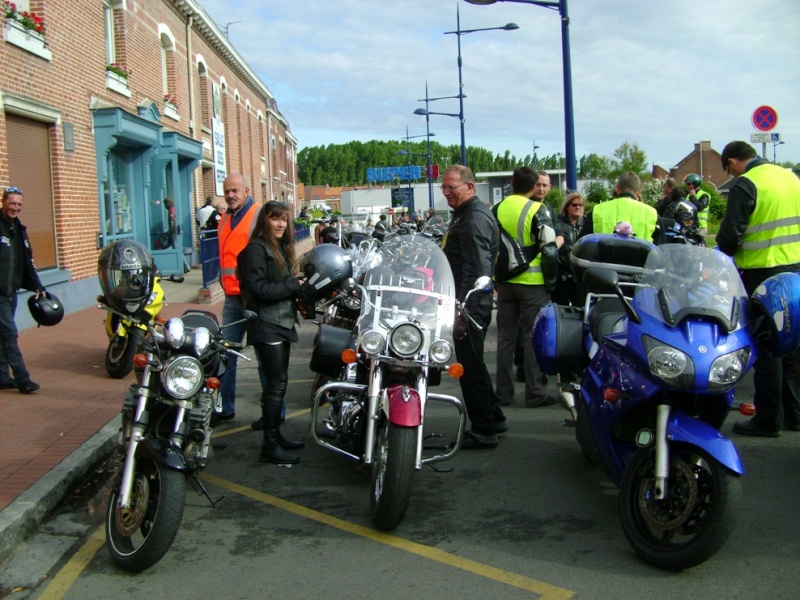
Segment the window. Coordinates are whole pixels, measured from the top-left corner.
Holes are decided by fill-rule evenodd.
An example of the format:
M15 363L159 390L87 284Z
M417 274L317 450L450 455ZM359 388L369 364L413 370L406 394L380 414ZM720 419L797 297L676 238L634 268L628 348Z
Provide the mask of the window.
M106 64L109 65L116 63L116 47L114 21L114 10L108 0L103 1L105 33L106 59Z

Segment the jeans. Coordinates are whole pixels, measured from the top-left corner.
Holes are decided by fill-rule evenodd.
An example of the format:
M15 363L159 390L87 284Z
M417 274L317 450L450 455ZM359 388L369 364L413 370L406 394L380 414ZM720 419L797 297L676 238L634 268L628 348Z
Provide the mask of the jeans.
M15 321L15 313L17 305L17 297L16 293L10 297L0 297L0 380L7 382L9 375L9 369L13 374L14 378L18 384L30 380L30 376L26 368L18 343L18 332Z
M240 295L226 295L222 312L223 335L226 340L238 343L243 341L246 333L247 325L245 321L229 327L224 327L228 324L244 319L244 309ZM236 355L229 354L227 369L222 378L219 392L222 398L222 405L221 416L227 416L235 413L236 381L238 359ZM258 371L261 382L262 390L267 388L266 377L261 367Z
M502 400L512 400L514 396L513 360L515 344L519 328L522 332L525 379L525 395L524 400L526 406L536 406L546 402L546 390L542 383L542 374L538 366L530 339L534 320L541 308L549 302L549 295L542 285L528 285L512 283L499 283L497 287L497 316L496 393Z

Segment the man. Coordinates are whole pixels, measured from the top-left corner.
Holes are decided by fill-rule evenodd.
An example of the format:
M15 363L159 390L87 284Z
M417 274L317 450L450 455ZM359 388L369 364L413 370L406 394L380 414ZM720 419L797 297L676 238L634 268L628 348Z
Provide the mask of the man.
M522 353L525 376L525 406L533 408L555 404L555 398L547 395L542 374L538 367L530 340L534 320L541 308L549 302L549 293L555 289L558 266L558 251L555 232L549 209L542 201L531 199L537 189L538 175L529 167L524 166L516 168L512 176L512 189L514 193L503 200L496 207L496 217L502 228L516 237L519 244L524 247L536 246L537 254L525 272L504 282L497 283L497 355L496 393L503 405L511 404L514 394L514 385L512 377L515 342L519 334L522 342Z
M614 232L617 223L622 222L630 223L632 230L639 238L651 241L656 240L658 215L655 208L646 204L641 201L641 180L634 172L626 172L619 177L615 187L613 199L599 204L585 217L583 226L579 237L595 233L609 234Z
M384 237L389 230L389 226L387 220L387 214L381 214L377 223L375 224L372 236L382 241Z
M539 170L540 171L536 171L537 179L531 197L532 200L539 202L543 204L552 187L550 176L547 172Z
M701 189L702 179L699 175L692 173L685 178L684 183L687 189L687 196L689 201L696 207L697 213L697 225L703 238L707 235L708 229L709 203L711 198L709 193Z
M499 238L497 223L490 209L476 196L474 176L470 169L461 165L453 165L444 172L441 188L449 206L454 212L441 245L453 272L458 300L463 301L479 277L492 276L498 248ZM470 317L483 329L477 330L463 314L457 315L454 327L454 342L457 359L464 366L464 374L459 381L472 428L464 434L461 449L492 449L497 447L497 434L509 429L500 406L500 399L494 392L490 375L483 359L486 330L490 323L493 303L491 294L476 292L471 295L466 307Z
M169 245L174 249L178 249L178 232L176 212L173 199L170 197L164 198L164 206L167 210L168 216L168 229L167 234L170 240ZM188 273L191 269L185 256L183 254L184 273Z
M331 218L325 217L322 222L318 227L317 244L329 243L338 244L339 242L340 236L338 228L333 224Z
M748 294L752 294L762 281L777 273L800 271L800 180L789 170L770 163L758 157L754 149L744 141L734 141L725 146L721 156L722 165L731 175L739 178L730 190L725 215L716 238L716 243L722 252L733 256ZM734 423L733 431L742 435L779 437L781 426L788 431L800 431L800 374L796 371L797 353L781 359L773 359L760 352L754 366L754 400L756 415L749 420Z
M18 345L18 332L15 322L15 313L17 305L17 289L24 289L34 292L36 299L45 292L33 263L32 252L26 228L20 221L19 217L23 204L23 194L21 188L9 187L3 193L0 215L0 389L15 389L24 394L30 394L41 388L38 384L32 381Z
M213 204L214 198L213 196L208 196L203 207L197 210L196 215L196 219L198 234L199 235L200 230L205 229L208 219L215 210L215 208Z
M234 173L225 178L223 185L224 194L227 210L221 219L218 228L218 237L221 274L220 280L225 294L222 316L224 337L228 340L241 343L246 333L246 322L230 327L224 327L229 323L244 319L244 311L239 282L236 272L238 255L248 243L260 208L250 196L249 184L243 175ZM218 414L214 412L212 425L234 419L235 411L237 356L229 354L227 370L223 376L220 388L222 399L222 411Z

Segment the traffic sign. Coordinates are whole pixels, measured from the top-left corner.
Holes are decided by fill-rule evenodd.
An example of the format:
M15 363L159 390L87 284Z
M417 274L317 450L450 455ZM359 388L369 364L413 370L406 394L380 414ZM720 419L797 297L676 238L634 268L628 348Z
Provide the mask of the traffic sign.
M772 130L777 125L778 119L777 111L770 106L764 105L757 108L752 115L752 123L755 129L762 132L766 132Z
M771 133L753 133L750 137L751 143L776 143L781 141L781 133Z

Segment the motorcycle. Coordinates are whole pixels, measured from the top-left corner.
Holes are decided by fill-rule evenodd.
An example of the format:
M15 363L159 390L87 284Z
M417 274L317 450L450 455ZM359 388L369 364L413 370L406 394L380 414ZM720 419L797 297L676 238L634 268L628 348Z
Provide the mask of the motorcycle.
M581 449L620 487L618 509L622 528L629 543L644 560L662 569L679 570L697 565L713 556L732 534L739 511L744 467L734 444L719 431L734 402L735 387L752 366L756 356L755 340L751 330L752 308L733 261L721 253L701 246L677 244L655 246L643 240L615 235L590 235L576 242L571 257L573 275L584 282L588 291L584 307L576 308L549 304L540 311L531 336L538 363L545 373L560 376L559 403L572 414L567 424L574 426ZM742 414L752 414L752 405L741 404Z
M466 422L466 411L461 401L453 396L433 393L429 390L440 383L443 370L458 378L463 370L458 363L453 363L452 329L457 307L453 276L445 256L436 244L421 236L390 236L363 261L364 271L350 279L351 293L335 294L327 314L339 314L348 310L354 324L348 328L320 322L309 366L318 376L313 385L310 432L315 443L363 466L370 471L370 504L374 526L389 531L403 520L410 502L414 473L427 465L451 458L459 449ZM455 408L458 414L455 441L447 445L425 446L424 422L428 401L437 401ZM485 278L482 289L492 282Z
M97 300L100 308L108 311L108 315L105 321L105 327L109 342L105 358L105 367L107 372L112 378L119 379L123 378L129 374L133 367L133 357L138 351L148 332L148 325L154 324L165 304L165 296L164 291L160 284L161 278L157 276L154 280L153 292L143 310L150 316L148 321L134 321L128 316L122 316L110 310L108 303L104 295L98 295Z
M249 361L241 352L244 345L225 341L214 313L198 310L187 310L181 317L168 319L162 328L128 315L116 313L120 318L129 319L134 327L147 329L148 334L142 343L144 351L133 358L139 380L130 386L124 400L118 449L123 458L123 464L109 499L105 523L106 545L114 562L127 571L140 572L156 564L168 551L179 530L184 508L187 481L215 507L219 500L212 499L198 477L213 456L211 417L213 412L221 413L221 399L217 391L230 353ZM246 312L248 321L258 316Z

